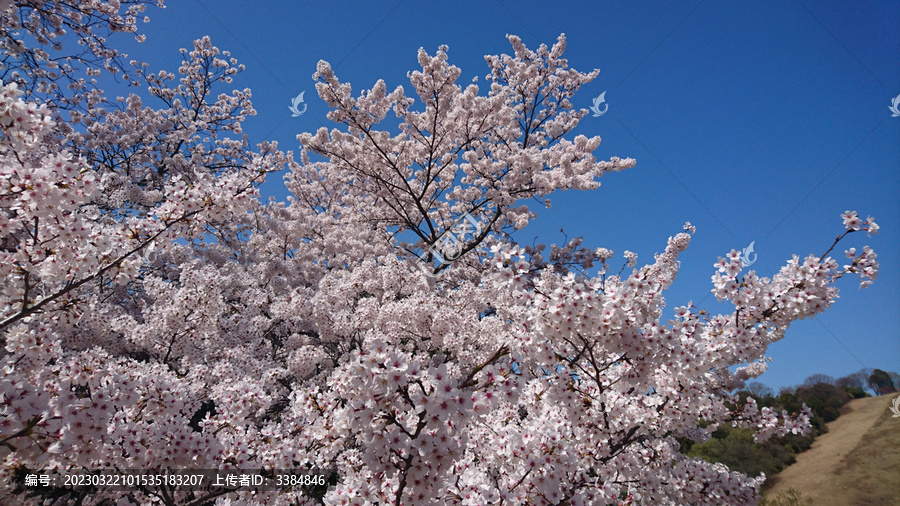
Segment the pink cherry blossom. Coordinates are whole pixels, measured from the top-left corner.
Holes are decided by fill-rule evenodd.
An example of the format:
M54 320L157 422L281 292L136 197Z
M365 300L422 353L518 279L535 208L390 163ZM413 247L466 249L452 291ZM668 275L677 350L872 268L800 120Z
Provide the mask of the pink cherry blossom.
M250 90L222 91L244 67L204 37L185 50L177 74L136 62L125 66L100 37L86 47L93 57L53 75L42 42L64 27L97 28L101 19L112 32L133 33L144 2L93 1L76 10L64 2L17 2L1 15L3 34L25 29L39 44L33 48L2 42L27 74L0 87L0 362L0 503L35 503L11 477L22 470L318 468L329 475L327 488L239 491L205 499L220 504L561 504L754 504L765 476L751 477L679 453L679 436L702 442L722 423L755 429L757 440L809 431L810 412L779 413L750 401L736 409L730 392L766 371L768 346L784 337L792 322L817 315L836 301L838 279L854 273L865 287L877 278L879 264L871 247L847 249L844 267L828 253L852 231L878 232L874 219L862 222L854 210L842 214L846 230L823 255L794 256L770 279L745 270L738 251L727 252L713 265L712 294L735 309L715 316L688 303L664 322L662 308L696 228L687 222L645 266L629 250L617 275L610 248L587 249L579 237L559 246L513 244L504 232L525 227L536 216L524 203L560 189L597 189L600 176L634 166L632 158L595 159L600 138L569 135L587 111L572 108L571 98L598 74L577 72L564 60L565 38L533 50L511 35L512 55L487 56L487 85L461 87L447 47L417 53L420 69L409 73L410 87L388 90L382 81L357 94L323 61L313 77L337 127L299 135L300 162L271 142L250 147L240 127L254 113ZM199 492L152 487L129 491L98 489L90 501L121 504L197 504ZM449 227L468 216L475 220L454 262L424 273L416 264ZM101 70L125 72L151 91L148 102L134 94L111 100L89 81ZM257 188L268 173L286 169L287 202L260 202ZM378 125L391 113L400 120L393 131Z

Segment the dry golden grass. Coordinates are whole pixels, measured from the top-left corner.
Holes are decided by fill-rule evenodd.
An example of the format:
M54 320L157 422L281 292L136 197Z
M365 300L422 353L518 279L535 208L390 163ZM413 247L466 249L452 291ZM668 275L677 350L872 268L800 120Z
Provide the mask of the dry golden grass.
M842 411L842 416L828 424L829 432L817 438L808 452L797 456L797 461L766 484L763 494L769 504L804 504L845 506L900 505L900 418L893 418L890 409L891 401L897 394L853 400ZM792 490L799 502L786 501Z

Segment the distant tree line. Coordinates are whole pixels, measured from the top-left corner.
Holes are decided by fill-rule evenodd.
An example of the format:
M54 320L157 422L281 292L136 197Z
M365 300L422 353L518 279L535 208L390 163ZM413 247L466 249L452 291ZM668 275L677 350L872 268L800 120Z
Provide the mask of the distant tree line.
M745 389L737 392L738 402L733 408L740 409L752 396L760 407L771 407L779 411L785 410L789 413L798 413L805 403L813 413L811 420L812 430L805 436L791 434L759 443L753 441L753 430L720 425L707 442L693 443L689 440L679 440L686 455L724 464L733 470L755 477L764 472L769 478L796 461L796 455L809 449L815 438L827 431L826 423L835 420L840 414L840 408L852 399L887 394L900 390L900 373L867 368L837 379L824 374L815 374L809 377L799 387L782 387L777 394L769 387L759 382L749 382Z
M863 390L868 390L870 394L879 395L883 395L896 392L900 389L900 374L893 371L888 372L880 369L864 368L854 373L835 380L829 376L816 374L806 379L805 384L824 382L846 389L853 389L856 395L851 394L853 398L862 397L856 389Z

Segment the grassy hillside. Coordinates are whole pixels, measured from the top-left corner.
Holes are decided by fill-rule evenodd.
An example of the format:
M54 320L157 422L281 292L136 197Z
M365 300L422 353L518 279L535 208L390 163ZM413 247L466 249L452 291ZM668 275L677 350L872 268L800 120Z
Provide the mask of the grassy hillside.
M828 424L829 431L816 439L809 451L797 456L797 462L769 480L762 491L768 505L804 504L846 506L867 505L900 505L900 418L893 418L890 410L891 400L899 394L853 400L844 407L839 418ZM801 498L800 502L791 501L788 497Z

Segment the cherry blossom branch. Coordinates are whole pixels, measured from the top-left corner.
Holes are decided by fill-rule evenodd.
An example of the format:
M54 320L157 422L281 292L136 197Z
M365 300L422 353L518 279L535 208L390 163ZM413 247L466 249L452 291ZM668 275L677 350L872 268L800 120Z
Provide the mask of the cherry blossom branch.
M202 210L198 210L186 214L169 223L163 228L104 267L78 281L68 281L63 288L50 295L44 297L38 302L28 305L23 301L21 310L17 313L0 322L0 331L4 330L25 318L39 311L48 304L92 281L96 280L108 272L120 266L122 262L147 246L166 232L173 226L179 223L188 221L193 216L199 214ZM28 280L28 271L24 275Z

